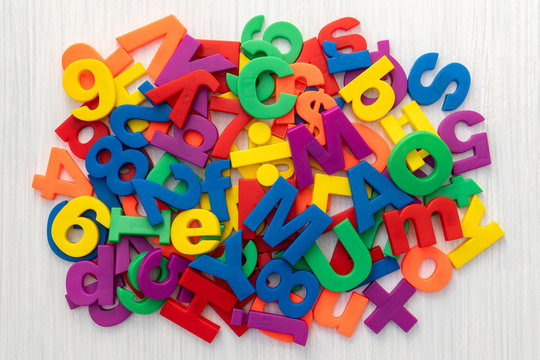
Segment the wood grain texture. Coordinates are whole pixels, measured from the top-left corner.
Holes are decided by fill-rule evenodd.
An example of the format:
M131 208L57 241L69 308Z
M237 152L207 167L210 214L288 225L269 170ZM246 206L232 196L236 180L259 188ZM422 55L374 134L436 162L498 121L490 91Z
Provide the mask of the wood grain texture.
M3 113L0 160L4 171L1 179L0 306L0 359L96 359L121 358L240 359L347 358L384 359L397 357L408 359L531 359L540 357L538 300L540 296L538 264L539 166L539 21L540 9L538 0L500 1L311 1L276 0L271 2L256 1L53 1L1 0L1 107ZM269 23L283 19L295 23L306 38L316 36L320 28L332 20L344 16L354 16L362 22L360 31L368 41L369 49L375 49L377 40L389 39L392 53L408 73L415 59L426 52L440 52L439 66L456 61L466 65L472 76L472 86L465 102L460 108L479 111L487 120L473 129L460 129L463 139L473 132L488 131L493 162L492 166L469 173L484 190L481 199L487 207L486 218L498 221L507 236L455 273L450 283L444 290L434 294L416 293L406 306L420 320L408 335L392 324L376 336L361 322L351 339L313 323L306 348L274 341L257 331L251 331L239 339L209 310L207 316L223 326L213 345L209 345L156 314L148 316L134 316L115 328L101 328L93 323L84 309L70 311L64 302L65 275L69 265L55 256L48 247L45 235L45 223L53 202L42 199L31 187L33 174L44 173L51 145L66 147L53 132L76 104L64 94L61 83L61 56L65 48L78 41L92 44L101 54L109 54L116 48L115 37L168 14L175 14L195 38L237 40L247 19L262 12ZM424 110L436 127L444 117L440 101ZM380 282L389 290L399 281L400 275L394 274ZM144 64L148 64L149 54L137 52ZM369 304L362 321L374 308ZM442 244L446 251L456 245Z

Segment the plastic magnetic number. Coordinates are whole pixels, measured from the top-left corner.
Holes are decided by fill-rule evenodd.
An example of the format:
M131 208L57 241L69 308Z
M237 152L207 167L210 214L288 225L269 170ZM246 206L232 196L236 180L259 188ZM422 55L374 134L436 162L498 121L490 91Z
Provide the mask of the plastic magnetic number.
M173 14L165 17L126 34L121 36L116 39L125 51L131 52L162 37L163 39L151 62L146 71L155 81L172 55L187 31L185 27L179 22Z
M256 118L265 119L278 118L288 113L295 105L297 96L290 94L281 94L279 100L270 105L265 105L258 99L256 83L258 78L262 73L269 72L274 73L280 78L295 74L290 65L283 60L271 57L264 57L255 59L246 64L240 72L238 79L238 95L240 102L247 113Z
M452 156L450 151L446 145L438 136L426 131L414 131L401 139L392 150L388 158L388 171L391 178L397 186L407 193L411 195L421 196L426 195L438 189L448 178L452 169ZM407 168L406 161L406 157L410 152L420 148L425 150L434 158L436 165L431 174L422 178L417 177Z
M462 122L466 123L469 127L484 121L484 117L479 113L472 111L460 111L447 116L440 124L438 130L439 135L448 146L452 153L462 153L472 149L474 154L473 156L465 159L459 160L454 163L452 172L455 176L490 164L491 160L487 136L486 132L473 135L466 141L462 141L456 136L455 131L457 123Z
M273 46L272 43L275 39L280 38L287 40L290 44L291 48L287 53L281 55L288 64L292 63L297 59L301 52L303 44L303 41L301 33L297 27L290 23L282 21L276 22L267 27L265 30L261 40L251 40L254 34L261 31L262 26L264 19L264 15L258 15L249 20L242 31L241 40L242 45L249 41L254 41L261 42L257 45L262 48L269 47L263 44L263 41ZM250 52L246 52L247 55L251 60L258 51L253 48Z
M163 218L159 210L155 200L157 199L178 209L185 210L193 208L199 203L201 196L201 189L198 177L195 174L186 164L179 163L170 165L171 170L173 175L176 180L180 180L188 185L188 190L180 194L149 180L133 180L133 185L147 214L150 224L155 226L163 222Z
M135 168L135 174L133 179L144 179L148 172L150 165L148 158L140 151L132 149L124 150L120 141L115 136L107 136L98 140L90 150L87 155L86 162L86 168L90 174L98 178L106 178L108 187L116 194L123 196L132 194L134 191L132 180L126 181L121 180L119 174L122 167L127 164L133 164ZM108 150L112 156L107 163L103 164L99 161L99 154L104 150Z
M72 200L61 209L56 216L52 224L51 231L52 238L57 247L65 254L72 257L82 257L89 254L95 249L98 244L100 237L99 229L93 220L86 217L80 217L86 210L93 210L96 214L96 221L109 229L111 216L108 207L97 199L90 196L81 196ZM75 225L80 226L83 230L83 237L76 243L71 242L67 237L68 230Z
M303 316L308 312L314 304L317 298L319 289L319 283L314 275L308 271L302 270L293 272L288 262L282 259L273 259L264 266L256 280L256 291L259 298L264 301L271 302L278 301L278 305L281 311L287 316L293 318L298 318ZM306 289L306 294L302 302L296 303L291 300L290 295L291 291L297 285L303 285ZM280 275L280 281L278 285L274 287L270 287L267 283L267 278L274 273Z
M62 80L64 89L67 95L77 101L86 102L99 97L99 104L95 109L91 110L88 106L83 106L72 110L72 114L79 119L85 121L93 121L101 119L110 113L114 108L116 104L116 90L113 77L109 69L103 62L93 59L84 59L73 62L65 69ZM79 79L81 74L87 71L91 72L95 78L94 85L88 89L83 88Z
M347 85L342 88L339 93L347 103L352 102L352 108L354 113L357 118L363 121L374 121L379 119L393 108L395 100L395 94L391 85L380 79L394 69L392 62L384 55L376 62L359 75ZM362 102L362 95L368 90L374 88L379 92L378 99L368 105Z
M61 251L57 245L52 237L51 231L53 222L60 211L69 201L63 201L55 206L51 211L48 218L47 225L47 237L49 245L52 251L59 257L67 261L75 262L83 260L89 260L93 259L97 257L97 247L87 255L80 257L76 257L70 256ZM92 209L81 214L80 218L81 217L89 218L93 220L96 224L98 228L99 232L99 238L98 245L104 245L107 241L107 236L108 232L106 228L99 223L95 221L96 214ZM80 225L74 225L75 228L80 228Z
M90 182L74 161L66 150L53 147L50 154L47 170L45 175L35 175L32 183L32 187L41 191L41 197L52 200L54 200L58 194L74 197L86 195L90 196L94 193ZM59 179L62 168L67 171L74 181L73 182Z

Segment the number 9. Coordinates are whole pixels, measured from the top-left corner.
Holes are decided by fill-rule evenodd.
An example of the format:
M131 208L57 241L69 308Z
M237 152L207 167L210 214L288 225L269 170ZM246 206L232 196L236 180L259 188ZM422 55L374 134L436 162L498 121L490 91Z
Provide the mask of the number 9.
M72 114L79 119L85 121L93 121L101 119L110 113L116 105L116 90L113 77L109 69L103 62L93 59L82 59L72 63L65 69L62 80L65 92L72 98L77 101L86 102L99 97L99 103L97 107L92 110L87 106L82 106L72 110ZM80 82L80 75L86 71L91 72L94 77L94 83L92 87L88 89L83 88Z
M110 219L111 217L109 209L99 200L90 196L80 196L67 203L59 212L54 220L51 230L51 235L54 242L59 249L67 255L73 257L81 257L87 255L95 249L99 241L99 229L92 219L80 216L87 210L93 210L96 214L96 221L108 228L110 227ZM68 230L75 225L79 225L83 230L83 236L77 243L73 243L68 240L67 235Z

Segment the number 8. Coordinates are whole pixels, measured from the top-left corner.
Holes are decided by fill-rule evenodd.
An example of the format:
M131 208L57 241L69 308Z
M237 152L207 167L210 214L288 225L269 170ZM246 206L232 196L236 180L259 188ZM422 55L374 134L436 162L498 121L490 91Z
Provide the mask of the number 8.
M132 194L135 191L131 181L124 181L120 178L119 174L122 167L127 164L133 164L135 168L135 174L132 180L137 179L144 179L149 171L150 166L148 158L140 151L132 149L124 150L120 141L114 136L105 136L97 141L88 152L86 160L86 168L90 175L100 178L106 178L108 186L113 193L123 196ZM99 161L99 154L104 150L108 150L111 155L110 160L104 164Z
M103 62L93 59L82 59L72 63L65 69L62 80L64 89L68 96L78 101L85 102L92 100L99 97L99 105L93 110L86 106L82 106L72 110L72 114L79 119L85 121L93 121L98 120L108 115L114 109L116 102L116 90L113 77L109 69ZM85 71L91 72L94 77L94 85L88 89L83 88L79 80L81 75Z
M293 318L298 318L303 316L311 309L318 297L319 283L315 275L308 271L300 270L293 272L290 265L284 260L278 258L270 261L264 266L256 280L256 291L259 298L266 302L273 302L277 300L279 308L286 316ZM296 303L291 300L290 295L296 285L303 285L306 289L306 294L302 302ZM270 287L267 283L267 278L274 273L280 275L280 281L278 285L274 287Z

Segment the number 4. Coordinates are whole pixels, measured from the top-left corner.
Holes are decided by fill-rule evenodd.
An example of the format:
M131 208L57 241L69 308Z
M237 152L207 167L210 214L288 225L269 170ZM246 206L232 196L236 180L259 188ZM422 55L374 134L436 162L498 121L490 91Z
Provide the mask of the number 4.
M67 151L68 150L52 147L46 173L45 175L35 175L33 180L32 187L41 191L41 197L52 200L54 200L58 194L74 197L86 195L91 196L93 193L93 187L85 175L80 169ZM60 180L60 174L63 167L73 179L73 181Z

